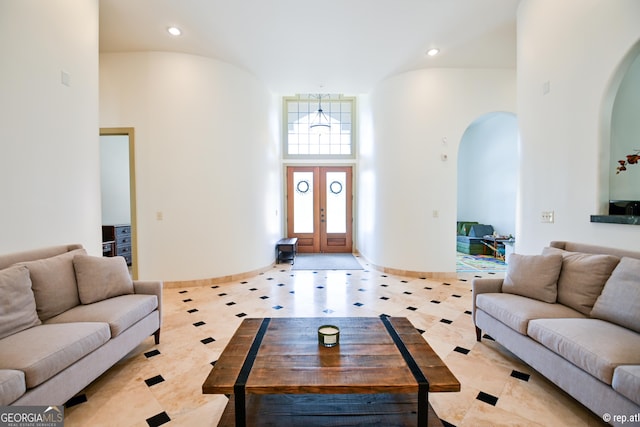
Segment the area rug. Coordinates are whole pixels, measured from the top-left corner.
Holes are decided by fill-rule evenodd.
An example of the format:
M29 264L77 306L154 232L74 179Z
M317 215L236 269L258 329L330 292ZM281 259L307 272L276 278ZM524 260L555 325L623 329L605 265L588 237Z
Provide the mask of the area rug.
M297 254L295 258L292 270L362 270L363 268L354 256L349 253L335 253L331 254L323 253L317 254Z
M456 270L459 272L476 272L480 271L485 272L504 272L508 269L506 263L502 260L485 255L470 255L458 252L457 255L457 261Z

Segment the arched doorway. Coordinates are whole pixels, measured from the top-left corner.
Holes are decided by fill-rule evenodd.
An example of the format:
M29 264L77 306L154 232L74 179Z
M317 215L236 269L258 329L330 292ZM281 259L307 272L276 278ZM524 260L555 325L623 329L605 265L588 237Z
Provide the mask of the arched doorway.
M493 112L481 116L468 126L460 142L458 155L457 222L475 222L492 226L496 233L502 236L516 236L516 214L519 165L517 120L515 114L506 112Z

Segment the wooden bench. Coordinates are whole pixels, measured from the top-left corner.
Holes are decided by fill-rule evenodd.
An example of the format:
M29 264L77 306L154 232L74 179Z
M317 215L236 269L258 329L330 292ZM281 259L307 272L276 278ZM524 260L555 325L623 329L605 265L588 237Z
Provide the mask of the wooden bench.
M295 238L284 238L279 240L276 244L276 253L277 263L284 261L291 261L293 265L297 251L298 238L294 237Z

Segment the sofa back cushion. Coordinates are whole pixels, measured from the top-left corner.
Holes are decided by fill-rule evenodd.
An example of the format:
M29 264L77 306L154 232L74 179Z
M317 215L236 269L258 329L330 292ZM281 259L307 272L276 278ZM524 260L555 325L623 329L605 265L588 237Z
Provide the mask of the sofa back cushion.
M86 254L85 249L77 249L72 251L48 258L21 263L17 265L25 265L29 270L32 283L32 287L35 298L38 317L44 321L80 304L73 262L73 258L79 254Z
M78 286L80 301L84 304L89 304L117 296L134 293L133 284L125 259L121 256L113 257L97 257L85 255L77 255L73 260Z
M31 287L31 281L29 276L29 272L26 266L14 266L0 271L0 339L16 333L28 328L42 324L36 313L36 303Z
M502 288L502 292L520 295L549 303L555 303L557 298L557 281L561 270L563 257L559 254L537 255L524 255L512 253L508 259L507 272L505 276Z
M640 260L633 258L623 257L605 284L602 293L595 302L591 315L593 317L612 322L640 333Z
M561 254L563 258L562 266L558 280L558 291L557 302L572 308L584 314L589 315L595 302L600 295L605 284L614 269L618 265L620 258L612 255L571 252L555 248L548 247L543 250L543 254Z

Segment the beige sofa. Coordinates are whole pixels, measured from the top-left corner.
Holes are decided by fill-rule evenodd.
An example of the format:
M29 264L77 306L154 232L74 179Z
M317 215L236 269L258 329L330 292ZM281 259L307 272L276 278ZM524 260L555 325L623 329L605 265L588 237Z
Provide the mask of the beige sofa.
M555 241L539 255L529 256L512 254L509 260L508 269L504 279L476 279L472 282L473 292L473 315L478 342L484 333L494 339L596 414L614 425L629 424L631 417L640 415L640 253L578 243Z
M153 334L158 345L160 336L162 297L162 281L132 281L124 257L107 258L88 256L81 245L63 245L4 255L0 255L0 405L62 405L135 348L144 340Z

